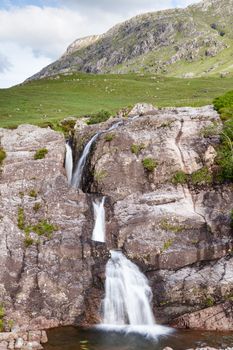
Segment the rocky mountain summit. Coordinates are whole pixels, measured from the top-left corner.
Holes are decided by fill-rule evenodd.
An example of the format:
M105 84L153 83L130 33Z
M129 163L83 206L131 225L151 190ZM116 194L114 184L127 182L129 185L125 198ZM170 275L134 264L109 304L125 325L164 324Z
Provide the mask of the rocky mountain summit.
M97 73L126 73L131 72L164 74L174 76L186 77L200 76L220 73L224 75L233 71L232 64L232 55L233 51L232 40L232 34L233 0L204 0L199 3L183 9L175 9L142 14L115 26L102 35L79 39L69 46L66 52L61 58L44 69L29 79L38 79L66 73L78 72Z
M127 257L137 264L149 279L153 292L153 308L158 323L166 323L183 328L233 330L233 318L232 305L233 283L232 230L230 215L233 199L232 184L215 184L212 179L219 136L203 137L203 130L214 124L221 128L220 118L211 106L199 108L175 108L157 109L152 106L137 105L126 118L115 118L101 124L90 126L77 122L73 139L74 160L79 158L85 144L96 132L105 130L119 119L122 123L114 130L100 134L89 156L81 191L68 186L64 168L65 142L63 135L52 130L24 124L13 130L0 129L1 146L7 154L1 169L0 188L1 198L0 243L1 251L0 264L6 268L0 270L0 300L5 310L4 322L7 326L11 320L24 331L41 329L70 324L88 325L100 322L100 307L104 292L105 268L111 248L120 248ZM106 243L96 243L91 240L94 219L92 201L104 195L105 201L107 237ZM180 174L185 174L185 179L179 180Z

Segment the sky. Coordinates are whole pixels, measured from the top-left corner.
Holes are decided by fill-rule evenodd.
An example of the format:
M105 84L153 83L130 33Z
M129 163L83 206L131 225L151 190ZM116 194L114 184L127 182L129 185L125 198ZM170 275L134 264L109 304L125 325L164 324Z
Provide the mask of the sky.
M22 82L27 78L57 59L64 53L68 45L78 38L94 34L99 34L103 33L114 25L141 13L179 7L185 7L201 0L0 0L0 88L6 88Z

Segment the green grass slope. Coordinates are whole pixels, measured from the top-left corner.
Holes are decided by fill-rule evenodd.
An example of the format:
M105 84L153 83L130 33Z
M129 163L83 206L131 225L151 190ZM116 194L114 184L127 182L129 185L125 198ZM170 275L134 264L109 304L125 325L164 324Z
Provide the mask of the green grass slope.
M215 77L209 78L183 79L165 77L153 75L146 75L142 76L134 74L120 75L97 75L80 73L66 76L62 75L52 78L33 81L7 89L0 89L0 127L13 127L25 123L37 124L39 125L48 122L56 123L66 117L71 116L81 116L95 113L103 109L107 110L113 114L120 109L134 104L140 102L147 102L159 107L172 106L199 106L212 103L213 98L223 94L232 88L233 84L233 78L219 78Z

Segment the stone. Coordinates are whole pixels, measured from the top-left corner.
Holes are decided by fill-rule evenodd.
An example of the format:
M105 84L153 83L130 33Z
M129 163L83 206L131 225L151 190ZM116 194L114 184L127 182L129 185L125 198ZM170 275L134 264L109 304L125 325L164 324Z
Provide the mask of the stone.
M20 349L24 346L24 342L23 338L17 338L15 344L15 349Z
M35 341L30 341L24 346L24 350L39 350L43 349L43 347L39 342Z
M8 345L8 349L12 350L15 349L15 341L14 340L10 340Z
M41 337L40 341L43 345L43 343L47 343L48 342L48 338L46 332L44 331L41 332Z

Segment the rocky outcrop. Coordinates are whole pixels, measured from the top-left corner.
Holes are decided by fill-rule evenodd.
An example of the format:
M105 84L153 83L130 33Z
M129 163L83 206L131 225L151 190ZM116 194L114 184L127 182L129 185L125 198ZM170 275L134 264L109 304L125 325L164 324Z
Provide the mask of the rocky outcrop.
M42 129L35 126L24 125L15 130L0 129L1 144L7 156L3 163L0 183L1 203L0 236L0 264L6 268L0 270L0 303L4 304L5 314L4 319L6 331L9 319L22 329L44 329L61 325L98 323L100 319L100 304L104 294L105 266L110 248L121 248L126 256L135 262L149 278L153 291L153 305L157 321L183 327L213 329L231 329L232 321L233 267L232 248L232 229L230 223L230 214L233 198L232 185L212 182L212 175L215 169L216 148L219 142L219 136L203 137L203 131L214 123L221 129L221 121L211 106L199 108L173 108L159 109L146 105L137 105L115 130L105 131L119 119L111 119L105 123L89 126L77 123L74 134L73 144L76 162L85 144L97 131L102 131L90 153L85 171L82 191L68 187L64 167L65 143L62 135L49 129ZM106 244L92 242L93 214L92 199L106 195L107 239ZM38 151L46 148L48 152L43 151L44 158L38 160Z
M222 185L211 183L211 175L214 168L215 149L219 142L219 137L203 138L203 131L212 124L222 126L218 116L211 106L196 108L156 109L151 106L137 105L122 126L108 133L103 133L99 138L90 158L86 172L88 183L84 188L93 193L97 192L109 197L113 210L112 225L109 229L107 246L121 248L128 257L140 265L149 278L153 287L155 311L159 322L170 322L179 316L201 310L213 305L220 305L227 300L231 301L233 286L232 261L232 231L230 223L230 214L233 196L230 184ZM76 138L84 140L86 135L91 136L95 132L100 130L100 126L93 126L76 132ZM155 161L154 171L147 170L143 164L145 158ZM182 184L176 183L176 177L181 171L186 174L187 180ZM202 321L206 328L211 329L210 321L206 321L203 313ZM188 324L193 328L198 328L198 324L193 321ZM195 183L195 174L199 174L201 178ZM106 123L102 128L107 129ZM77 142L78 150L81 145Z
M90 236L85 236L85 231L88 227L89 206L84 194L68 187L63 165L65 150L64 136L49 129L41 129L35 126L23 125L12 131L0 129L1 144L5 151L7 156L4 162L0 182L1 204L0 235L0 265L5 267L0 270L0 304L4 305L5 312L4 323L7 329L8 321L11 320L23 329L41 329L55 327L61 324L71 324L82 315L84 308L84 298L85 292L91 285L91 267L93 263L90 253L90 247L84 243ZM44 159L34 159L36 151L45 147L48 151Z
M185 9L177 9L148 13L134 17L126 22L116 25L104 34L99 36L92 36L77 40L69 46L65 54L59 59L29 79L37 79L55 76L59 74L80 72L93 73L142 73L146 72L189 77L219 73L232 72L231 55L232 49L231 45L232 29L231 21L233 4L232 0L204 0L200 4L196 4ZM217 55L218 59L214 59Z

